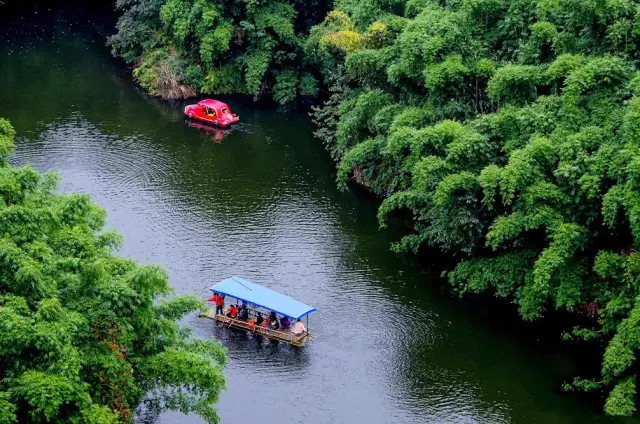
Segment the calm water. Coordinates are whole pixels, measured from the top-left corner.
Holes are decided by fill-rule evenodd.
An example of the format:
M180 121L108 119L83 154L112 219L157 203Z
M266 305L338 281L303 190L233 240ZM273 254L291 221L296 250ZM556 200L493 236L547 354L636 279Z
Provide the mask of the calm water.
M207 295L210 285L233 274L259 281L317 307L309 322L316 339L301 351L280 345L262 345L251 337L216 328L211 322L191 316L184 320L201 337L219 337L229 350L228 387L218 406L224 423L255 421L265 424L312 423L585 423L610 422L597 412L599 405L589 405L559 391L559 384L576 370L568 358L514 339L514 334L496 329L483 316L436 292L431 273L420 271L387 250L395 236L378 231L374 204L335 189L333 167L320 143L311 137L312 126L305 114L260 110L250 104L231 103L244 122L231 133L212 133L186 125L181 113L183 104L168 104L147 97L134 86L104 46L104 35L87 28L105 28L101 18L38 9L0 17L0 115L11 120L19 134L14 162L59 172L63 177L62 190L88 193L109 211L109 225L126 235L126 246L121 254L166 266L177 292ZM169 413L158 418L158 423L202 423L198 418Z

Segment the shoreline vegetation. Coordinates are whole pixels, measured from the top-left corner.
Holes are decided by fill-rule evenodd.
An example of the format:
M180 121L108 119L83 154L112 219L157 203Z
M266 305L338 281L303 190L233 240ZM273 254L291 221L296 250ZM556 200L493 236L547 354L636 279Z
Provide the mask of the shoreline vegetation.
M117 232L104 230L106 212L85 195L57 193L56 186L59 178L53 174L43 174L30 167L14 167L6 161L12 150L15 132L9 122L0 117L0 209L2 236L0 240L0 360L2 380L0 384L0 424L59 422L82 424L133 423L138 406L151 413L173 410L197 414L210 424L220 423L214 406L226 384L223 369L227 358L225 349L218 342L198 339L176 323L182 316L205 307L204 301L196 295L174 296L166 272L156 265L140 265L135 261L113 255L123 240Z
M603 344L601 372L565 385L566 390L601 391L607 395L603 410L612 415L632 415L636 409L636 352L640 346L640 257L636 247L640 242L640 74L636 65L640 55L640 5L630 0L601 2L568 0L377 0L297 1L118 0L117 7L123 14L109 43L114 54L133 66L134 77L149 93L171 99L194 95L242 93L286 104L305 98L324 100L312 113L319 137L337 164L337 183L343 189L352 180L383 199L378 216L382 227L394 213L411 214L413 232L391 246L397 252L415 252L434 247L451 256L455 264L443 274L458 294L488 292L515 303L523 320L537 320L554 310L567 311L583 324L567 330L562 337Z

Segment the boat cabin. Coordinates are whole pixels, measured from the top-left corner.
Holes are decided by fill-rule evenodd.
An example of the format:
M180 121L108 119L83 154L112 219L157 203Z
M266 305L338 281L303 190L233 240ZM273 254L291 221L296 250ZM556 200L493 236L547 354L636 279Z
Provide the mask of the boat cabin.
M201 106L204 110L204 114L211 117L216 117L221 116L228 113L228 107L223 103L216 101L207 100L199 102L199 106Z
M219 282L210 289L213 293L213 297L208 300L213 302L213 306L203 315L231 328L243 330L275 340L281 341L296 346L302 346L309 336L308 323L308 315L317 309L258 284L239 277L234 276ZM247 314L243 316L227 313L232 306L238 306L242 304L246 305ZM280 324L278 329L270 325L270 314L275 314L278 322L290 322L288 328ZM222 311L216 307L215 301L218 296L223 296L222 300L223 306ZM263 324L259 325L259 316L263 317ZM298 324L298 319L302 323L303 318L307 325Z

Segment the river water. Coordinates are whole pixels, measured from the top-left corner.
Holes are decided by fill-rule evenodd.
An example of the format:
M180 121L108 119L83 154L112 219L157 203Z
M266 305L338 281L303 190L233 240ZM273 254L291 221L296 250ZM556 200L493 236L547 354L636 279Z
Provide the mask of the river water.
M13 162L58 172L63 178L60 190L88 193L108 211L108 224L126 235L122 254L166 266L177 292L207 296L210 285L233 274L261 282L318 308L309 320L314 342L299 350L276 344L261 344L251 337L215 327L212 322L191 316L183 321L201 337L218 337L229 350L228 387L218 405L223 423L255 421L265 424L309 423L590 423L609 422L594 405L560 392L559 385L575 373L575 365L567 356L519 339L512 332L494 328L496 322L435 290L437 273L421 270L388 251L389 243L398 236L378 230L375 204L351 193L341 193L335 188L334 168L322 146L311 134L313 128L306 114L265 109L240 101L230 103L243 122L230 133L211 132L189 126L182 117L183 103L170 104L145 96L104 46L104 31L112 31L97 14L35 8L0 17L0 116L10 119L19 134ZM157 419L157 423L202 423L197 417L168 412Z

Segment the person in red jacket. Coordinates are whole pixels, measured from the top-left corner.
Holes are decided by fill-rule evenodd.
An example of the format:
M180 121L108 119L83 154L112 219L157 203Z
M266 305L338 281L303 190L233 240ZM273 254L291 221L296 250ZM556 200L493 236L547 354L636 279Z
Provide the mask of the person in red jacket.
M224 298L224 296L222 295L216 294L217 297L216 298L214 301L216 305L216 314L223 314Z
M237 306L232 304L233 305L230 305L227 315L227 317L234 319L236 318L238 314L238 310Z

